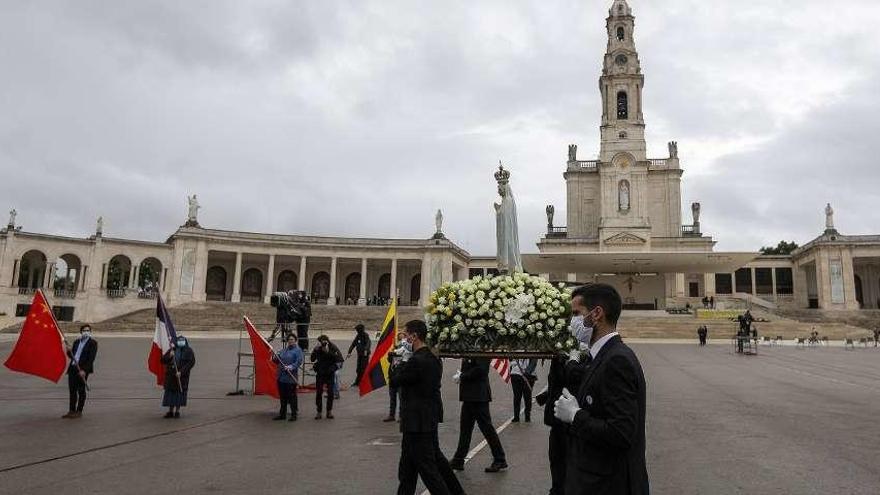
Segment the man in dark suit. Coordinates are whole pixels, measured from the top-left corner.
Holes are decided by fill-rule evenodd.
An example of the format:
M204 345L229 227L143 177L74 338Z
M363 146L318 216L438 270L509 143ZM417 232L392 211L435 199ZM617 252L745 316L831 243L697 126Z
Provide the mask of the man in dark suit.
M442 362L431 351L424 342L427 337L427 327L423 321L413 320L405 325L405 339L412 344L412 353L404 352L399 365L395 366L390 376L390 386L399 388L401 397L400 429L403 434L398 472L399 484L397 495L411 495L415 492L419 475L430 493L436 495L459 495L465 493L439 447L438 424L444 419L441 392Z
M625 494L640 495L650 493L645 458L646 441L645 436L646 384L639 361L631 349L623 343L615 328L622 308L620 296L614 288L605 284L590 284L576 289L572 295L572 312L584 316L584 326L593 328L589 353L592 357L579 387L574 395L566 388L555 404L555 417L568 425L568 461L566 467L565 495L591 494Z
M497 472L507 468L506 455L496 431L492 423L489 405L491 401L491 390L488 377L490 362L488 358L467 358L463 360L461 368L454 378L459 384L460 401L462 402L460 420L460 436L457 449L450 463L453 469L464 470L464 461L470 446L473 429L475 422L483 434L490 448L493 458L492 464L484 470L488 472Z
M80 338L76 339L72 347L65 342L67 354L70 360L67 372L69 389L69 412L62 418L81 418L86 398L88 376L94 371L93 367L98 347L96 340L91 337L91 328L87 324L80 327Z

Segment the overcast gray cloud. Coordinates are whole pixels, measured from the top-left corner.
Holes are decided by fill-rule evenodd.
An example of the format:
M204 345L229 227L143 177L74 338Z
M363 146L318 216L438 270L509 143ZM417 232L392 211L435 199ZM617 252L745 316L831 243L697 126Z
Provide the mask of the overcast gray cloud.
M494 168L500 158L513 170L523 249L531 252L544 224L543 206L551 201L564 219L565 188L562 178L567 143L578 143L583 159L598 152L599 95L597 85L605 43L604 21L611 0L438 2L387 1L210 2L4 2L0 8L0 103L0 207L16 207L26 230L82 236L90 234L98 214L106 218L106 235L163 241L185 218L185 195L197 192L203 206L199 220L204 226L252 231L338 235L426 237L432 233L434 210L444 209L447 235L474 254L493 253ZM664 157L667 140L678 139L685 174L683 206L696 199L704 204L703 226L720 241L718 248L754 250L783 238L806 242L823 228L822 207L833 201L841 232L876 233L880 224L877 154L880 35L873 32L880 18L880 4L874 0L854 0L834 6L820 0L665 0L661 2L631 1L637 21L636 38L646 79L645 110L650 155Z

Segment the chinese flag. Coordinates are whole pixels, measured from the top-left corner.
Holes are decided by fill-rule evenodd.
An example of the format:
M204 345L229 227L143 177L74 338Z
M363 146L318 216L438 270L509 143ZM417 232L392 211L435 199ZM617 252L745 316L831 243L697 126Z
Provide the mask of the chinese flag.
M42 377L57 383L65 372L67 360L63 342L63 338L54 316L42 292L38 290L35 294L29 311L16 343L12 351L4 364L9 369Z
M270 345L257 331L249 319L245 315L244 320L244 324L249 336L252 348L254 367L254 395L269 395L277 399L280 396L277 383L277 375L278 365L272 361L272 356L274 352Z

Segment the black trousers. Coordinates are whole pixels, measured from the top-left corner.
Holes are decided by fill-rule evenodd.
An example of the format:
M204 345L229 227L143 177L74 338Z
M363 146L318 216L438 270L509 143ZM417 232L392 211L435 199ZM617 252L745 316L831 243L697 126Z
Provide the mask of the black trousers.
M354 384L359 385L364 372L369 362L370 354L362 355L358 354L357 358L356 373L356 378Z
M528 421L531 417L532 403L532 389L524 376L516 374L510 375L513 393L514 419L519 420L522 401L525 399L525 417Z
M390 406L389 417L396 417L398 400L399 388L397 387L393 387L389 386Z
M305 354L309 351L309 341L308 336L309 324L297 324L296 329L298 340L297 339L298 344Z
M85 379L81 378L75 368L68 368L69 400L69 412L82 412L85 404L87 393ZM86 380L88 376L86 373Z
M550 464L551 480L551 486L550 495L563 495L564 491L566 472L567 433L562 425L553 425L550 430L548 455Z
M440 449L437 429L430 433L404 433L403 438L398 472L399 484L397 495L411 495L415 493L418 477L421 476L422 480L431 495L458 495L464 493L463 489L450 466L448 461Z
M335 374L326 375L318 374L316 377L315 401L318 414L322 412L323 400L323 392L326 387L327 392L326 409L329 414L332 410L334 398L334 392Z
M279 392L280 408L279 415L286 418L288 406L292 417L296 417L298 413L298 399L296 391L296 384L290 383L285 383L279 380L277 383Z
M454 459L463 460L466 456L470 446L473 428L476 423L486 440L490 448L494 461L499 462L506 462L506 456L496 431L492 424L489 406L489 402L462 402L460 421L460 436L457 449L454 455Z

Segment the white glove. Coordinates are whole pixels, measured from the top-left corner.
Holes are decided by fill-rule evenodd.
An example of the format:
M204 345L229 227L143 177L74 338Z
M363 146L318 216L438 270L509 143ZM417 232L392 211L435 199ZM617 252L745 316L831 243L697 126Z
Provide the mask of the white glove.
M453 375L452 379L455 384L459 384L461 380L461 370L457 370L455 374Z
M567 388L564 388L560 397L554 404L554 416L564 423L571 424L573 421L577 412L581 409L578 404L577 399L571 395Z
M292 371L293 369L293 365L285 365L284 368L289 371Z

